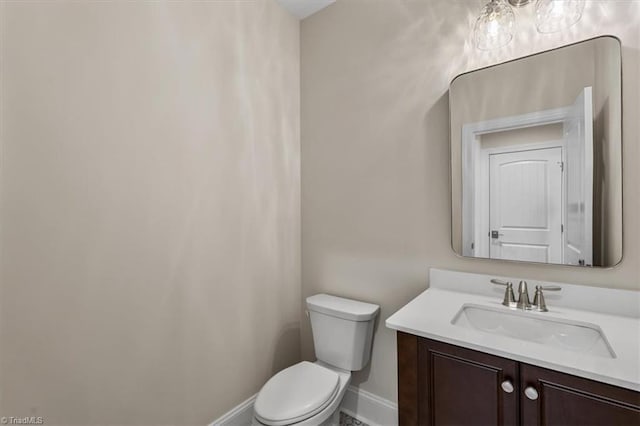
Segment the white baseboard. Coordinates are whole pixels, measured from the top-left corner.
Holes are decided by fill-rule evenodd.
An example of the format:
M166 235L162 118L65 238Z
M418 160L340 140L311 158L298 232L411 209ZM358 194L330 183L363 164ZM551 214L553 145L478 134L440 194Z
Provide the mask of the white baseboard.
M209 426L247 426L252 424L253 414L253 407L257 394L255 394L219 418L213 421Z
M348 415L357 419L371 426L397 426L398 422L397 418L398 412L397 405L376 395L360 389L353 386L349 386L346 391L339 409ZM209 426L244 426L251 425L253 416L253 406L257 393L219 418L213 421Z
M398 426L398 411L397 404L366 391L353 386L349 386L346 392L341 405L340 410L348 415L357 419L371 426Z

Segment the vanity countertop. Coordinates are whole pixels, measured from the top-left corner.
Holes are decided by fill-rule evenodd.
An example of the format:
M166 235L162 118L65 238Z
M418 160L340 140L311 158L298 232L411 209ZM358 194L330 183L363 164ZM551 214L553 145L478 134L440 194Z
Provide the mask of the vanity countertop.
M437 270L431 270L431 287L419 295L386 320L386 326L395 330L468 348L538 366L634 390L640 391L640 317L634 314L639 305L640 293L632 291L611 290L565 284L559 284L573 300L562 302L561 296L554 299L547 297L548 312L530 312L526 313L542 319L557 319L590 323L599 326L617 357L611 358L572 351L566 349L489 333L452 324L452 320L464 305L471 304L492 309L508 309L502 305L501 288L496 291L489 285L484 284L492 277L483 275ZM580 308L562 306L572 303L586 305L605 301L599 305L601 313ZM448 287L447 281L456 282Z

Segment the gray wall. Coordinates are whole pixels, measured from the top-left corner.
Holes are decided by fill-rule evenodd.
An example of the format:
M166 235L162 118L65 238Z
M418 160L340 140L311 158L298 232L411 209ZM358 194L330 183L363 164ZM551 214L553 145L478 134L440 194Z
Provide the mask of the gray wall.
M253 394L275 372L299 360L300 285L299 112L299 23L272 0L231 2L1 2L2 109L0 329L0 416L43 416L46 424L206 424Z
M640 93L638 49L640 45L640 2L588 1L583 19L566 32L549 35L538 34L532 21L532 6L518 11L518 30L512 43L503 50L486 53L473 48L469 32L484 1L421 0L350 0L338 2L301 23L302 115L302 234L303 297L322 291L377 303L382 307L370 367L354 376L354 384L387 399L396 400L395 333L385 328L383 320L427 287L427 273L430 266L461 270L640 290L640 217L636 213L640 207L640 186L635 184L640 178L640 147L638 122ZM560 266L526 265L458 258L451 249L450 227L448 85L459 73L603 34L619 35L623 43L624 131L624 260L614 269L584 270ZM303 357L313 358L313 346L309 326L303 321Z

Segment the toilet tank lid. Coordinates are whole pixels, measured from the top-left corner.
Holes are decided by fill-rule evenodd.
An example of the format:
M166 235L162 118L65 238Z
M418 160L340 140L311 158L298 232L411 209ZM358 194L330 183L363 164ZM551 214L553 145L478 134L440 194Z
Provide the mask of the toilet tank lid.
M368 321L373 319L379 310L379 306L377 305L349 299L334 296L326 294L317 294L306 298L307 307L309 310L352 321Z

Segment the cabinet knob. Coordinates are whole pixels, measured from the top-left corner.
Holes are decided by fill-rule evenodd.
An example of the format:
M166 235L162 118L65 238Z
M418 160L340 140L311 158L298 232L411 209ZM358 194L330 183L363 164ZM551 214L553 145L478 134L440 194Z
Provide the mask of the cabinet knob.
M510 380L506 380L501 383L501 387L503 391L507 393L511 393L514 391L514 387L511 381Z
M538 392L534 387L530 386L524 390L524 392L526 397L531 400L537 400L539 396Z

